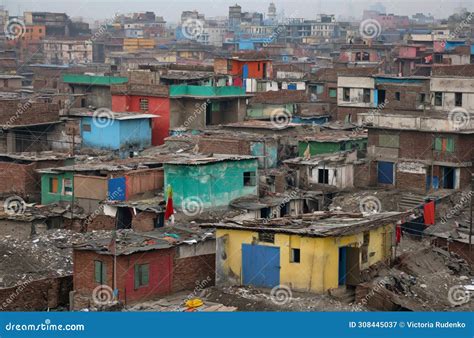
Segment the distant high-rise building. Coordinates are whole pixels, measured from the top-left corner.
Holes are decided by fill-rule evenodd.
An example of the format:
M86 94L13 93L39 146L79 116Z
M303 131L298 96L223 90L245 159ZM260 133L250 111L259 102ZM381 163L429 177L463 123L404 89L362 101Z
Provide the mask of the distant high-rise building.
M277 20L277 14L276 7L274 3L270 3L269 8L268 6L268 11L267 16L268 20L274 22Z
M242 7L237 4L229 7L229 30L234 31L239 29L240 27L241 22L242 18Z

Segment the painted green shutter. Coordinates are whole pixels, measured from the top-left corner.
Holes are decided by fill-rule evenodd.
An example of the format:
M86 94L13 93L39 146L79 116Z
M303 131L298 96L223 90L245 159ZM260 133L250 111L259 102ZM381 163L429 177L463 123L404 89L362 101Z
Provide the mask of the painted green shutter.
M139 266L139 265L136 264L134 267L134 286L136 290L140 285L139 274L140 271Z
M453 138L449 137L448 139L447 137L447 143L446 150L449 152L454 152L454 142Z
M148 285L149 281L149 265L147 264L143 265L142 266L142 273L141 271L142 279L142 285Z
M95 282L100 283L101 279L101 266L100 268L101 262L97 261L94 261L95 277Z
M440 137L436 137L435 140L435 150L440 151L442 150L442 139Z
M106 264L102 262L101 263L102 277L101 284L107 284L107 275Z

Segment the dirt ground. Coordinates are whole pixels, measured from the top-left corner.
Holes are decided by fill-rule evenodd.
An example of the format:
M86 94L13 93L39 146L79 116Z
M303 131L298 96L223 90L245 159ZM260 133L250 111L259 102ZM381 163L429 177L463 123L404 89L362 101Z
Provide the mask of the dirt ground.
M214 287L205 290L205 298L229 306L233 306L237 307L238 311L279 311L302 312L318 311L322 312L329 311L353 311L353 307L349 304L345 304L335 299L328 295L320 295L309 293L304 293L292 291L291 296L287 301L281 301L271 296L271 289L257 288L249 286L233 286L231 287L220 288Z

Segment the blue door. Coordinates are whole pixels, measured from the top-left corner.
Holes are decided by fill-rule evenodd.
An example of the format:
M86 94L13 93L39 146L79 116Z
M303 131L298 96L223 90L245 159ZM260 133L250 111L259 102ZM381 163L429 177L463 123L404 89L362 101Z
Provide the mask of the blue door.
M108 200L122 201L126 200L126 178L124 177L119 177L117 178L112 178L108 180Z
M345 285L346 281L346 274L347 258L347 254L346 247L340 247L339 250L339 258L338 267L339 265L338 272L339 272L338 283L340 285Z
M387 184L393 184L394 172L394 163L390 162L386 162L380 161L378 163L378 183Z
M242 244L242 263L243 285L251 285L259 287L265 287L272 288L280 284L280 249L276 247Z

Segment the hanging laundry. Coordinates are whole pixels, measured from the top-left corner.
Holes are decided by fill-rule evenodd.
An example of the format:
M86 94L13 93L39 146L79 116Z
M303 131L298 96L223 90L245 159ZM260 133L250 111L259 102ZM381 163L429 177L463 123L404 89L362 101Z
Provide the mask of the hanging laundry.
M424 205L424 223L427 225L434 225L435 223L435 203L434 201L430 201Z

